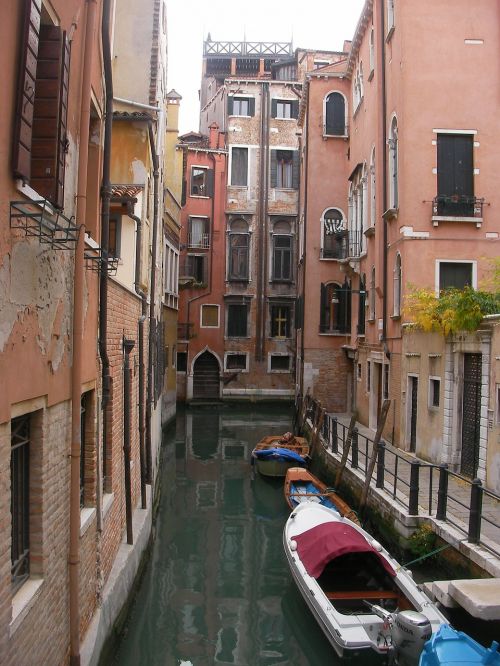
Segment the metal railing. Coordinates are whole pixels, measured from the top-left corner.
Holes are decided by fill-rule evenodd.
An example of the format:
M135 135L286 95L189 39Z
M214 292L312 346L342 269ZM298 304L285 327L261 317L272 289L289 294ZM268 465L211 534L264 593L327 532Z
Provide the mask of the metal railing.
M433 216L454 217L458 217L483 218L483 210L484 198L479 198L474 196L464 195L438 195L432 200L433 208Z
M291 42L258 42L236 41L212 41L206 40L204 43L204 56L281 56L291 56L293 53L293 46Z
M381 441L377 457L375 477L371 482L378 489L384 492L400 505L411 516L428 516L447 523L465 535L463 539L472 544L478 544L496 555L500 555L500 495L484 487L480 479L470 479L448 469L447 465L438 465L416 459ZM354 428L346 464L365 478L373 449L373 440ZM334 416L326 414L323 422L322 433L323 445L333 453L342 456L347 438L348 427ZM318 410L322 408L314 399L310 399L306 414L313 423L317 421Z
M191 248L206 249L210 248L210 233L204 233L201 234L197 233L189 233L188 238L188 247Z

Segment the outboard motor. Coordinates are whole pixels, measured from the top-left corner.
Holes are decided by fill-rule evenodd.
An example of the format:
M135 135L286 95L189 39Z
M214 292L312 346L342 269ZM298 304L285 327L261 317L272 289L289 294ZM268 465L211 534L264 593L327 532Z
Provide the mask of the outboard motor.
M398 666L414 666L418 665L420 656L422 652L425 642L430 639L432 633L432 629L430 621L424 614L410 610L406 610L395 614L392 627L392 644L395 660Z

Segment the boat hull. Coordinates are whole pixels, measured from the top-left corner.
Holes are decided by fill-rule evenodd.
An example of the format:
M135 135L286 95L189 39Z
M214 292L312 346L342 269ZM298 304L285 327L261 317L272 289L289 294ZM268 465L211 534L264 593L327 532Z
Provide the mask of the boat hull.
M293 443L284 444L280 443L282 436L277 435L264 437L256 446L252 452L252 462L261 475L271 477L285 477L289 468L301 465L306 466L308 462L310 449L306 439L300 437L296 437Z

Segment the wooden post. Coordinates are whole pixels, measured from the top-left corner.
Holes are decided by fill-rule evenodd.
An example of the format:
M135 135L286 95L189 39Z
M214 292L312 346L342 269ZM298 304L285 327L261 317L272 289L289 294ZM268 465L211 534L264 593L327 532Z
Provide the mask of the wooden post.
M352 439L352 434L356 423L357 417L357 413L358 412L354 411L351 417L346 440L344 444L343 449L340 465L337 471L335 482L335 487L338 488L340 484L344 469L346 465L351 445Z
M382 432L384 428L391 402L391 401L387 399L383 401L373 446L372 454L369 465L367 469L365 483L361 496L359 510L363 510L365 507L371 478L373 473L377 458Z
M318 402L318 416L313 426L311 441L310 447L312 452L316 444L319 439L319 434L321 431L322 426L324 421L326 410L322 407L320 402Z

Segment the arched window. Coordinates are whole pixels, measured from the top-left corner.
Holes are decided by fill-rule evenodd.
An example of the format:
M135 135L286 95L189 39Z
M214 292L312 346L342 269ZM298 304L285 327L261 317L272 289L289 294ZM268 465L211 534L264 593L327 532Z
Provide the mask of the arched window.
M401 257L399 253L396 255L396 259L394 267L394 291L393 295L394 299L393 306L393 316L400 316L401 312L401 303L402 281L402 276Z
M341 211L335 208L330 208L323 213L322 224L322 235L321 258L334 259L342 259L346 257L347 245L347 231L344 217Z
M369 171L370 191L370 226L373 227L375 226L376 216L376 187L375 164L375 147L373 147L371 155Z
M231 223L228 239L229 248L228 255L228 280L249 280L249 244L250 238L248 224L244 219L238 219Z
M341 333L345 334L350 333L351 327L351 287L347 280L341 285L334 282L326 284L321 283L320 326L320 333Z
M398 184L398 129L397 118L393 116L390 129L390 137L388 141L389 147L389 177L390 199L390 207L395 209L398 208L399 201Z
M369 45L369 55L370 73L369 71L370 76L370 78L374 71L375 61L375 53L374 32L374 28L372 27L370 32Z
M273 281L292 281L292 242L291 227L289 222L284 220L280 220L274 223L272 245L273 250L272 265L272 277Z
M369 319L374 321L376 313L376 303L375 280L375 268L376 267L372 266L371 273L370 285L369 294Z
M346 106L344 96L338 92L332 92L325 98L324 123L324 134L330 136L344 136L347 134L346 129Z

